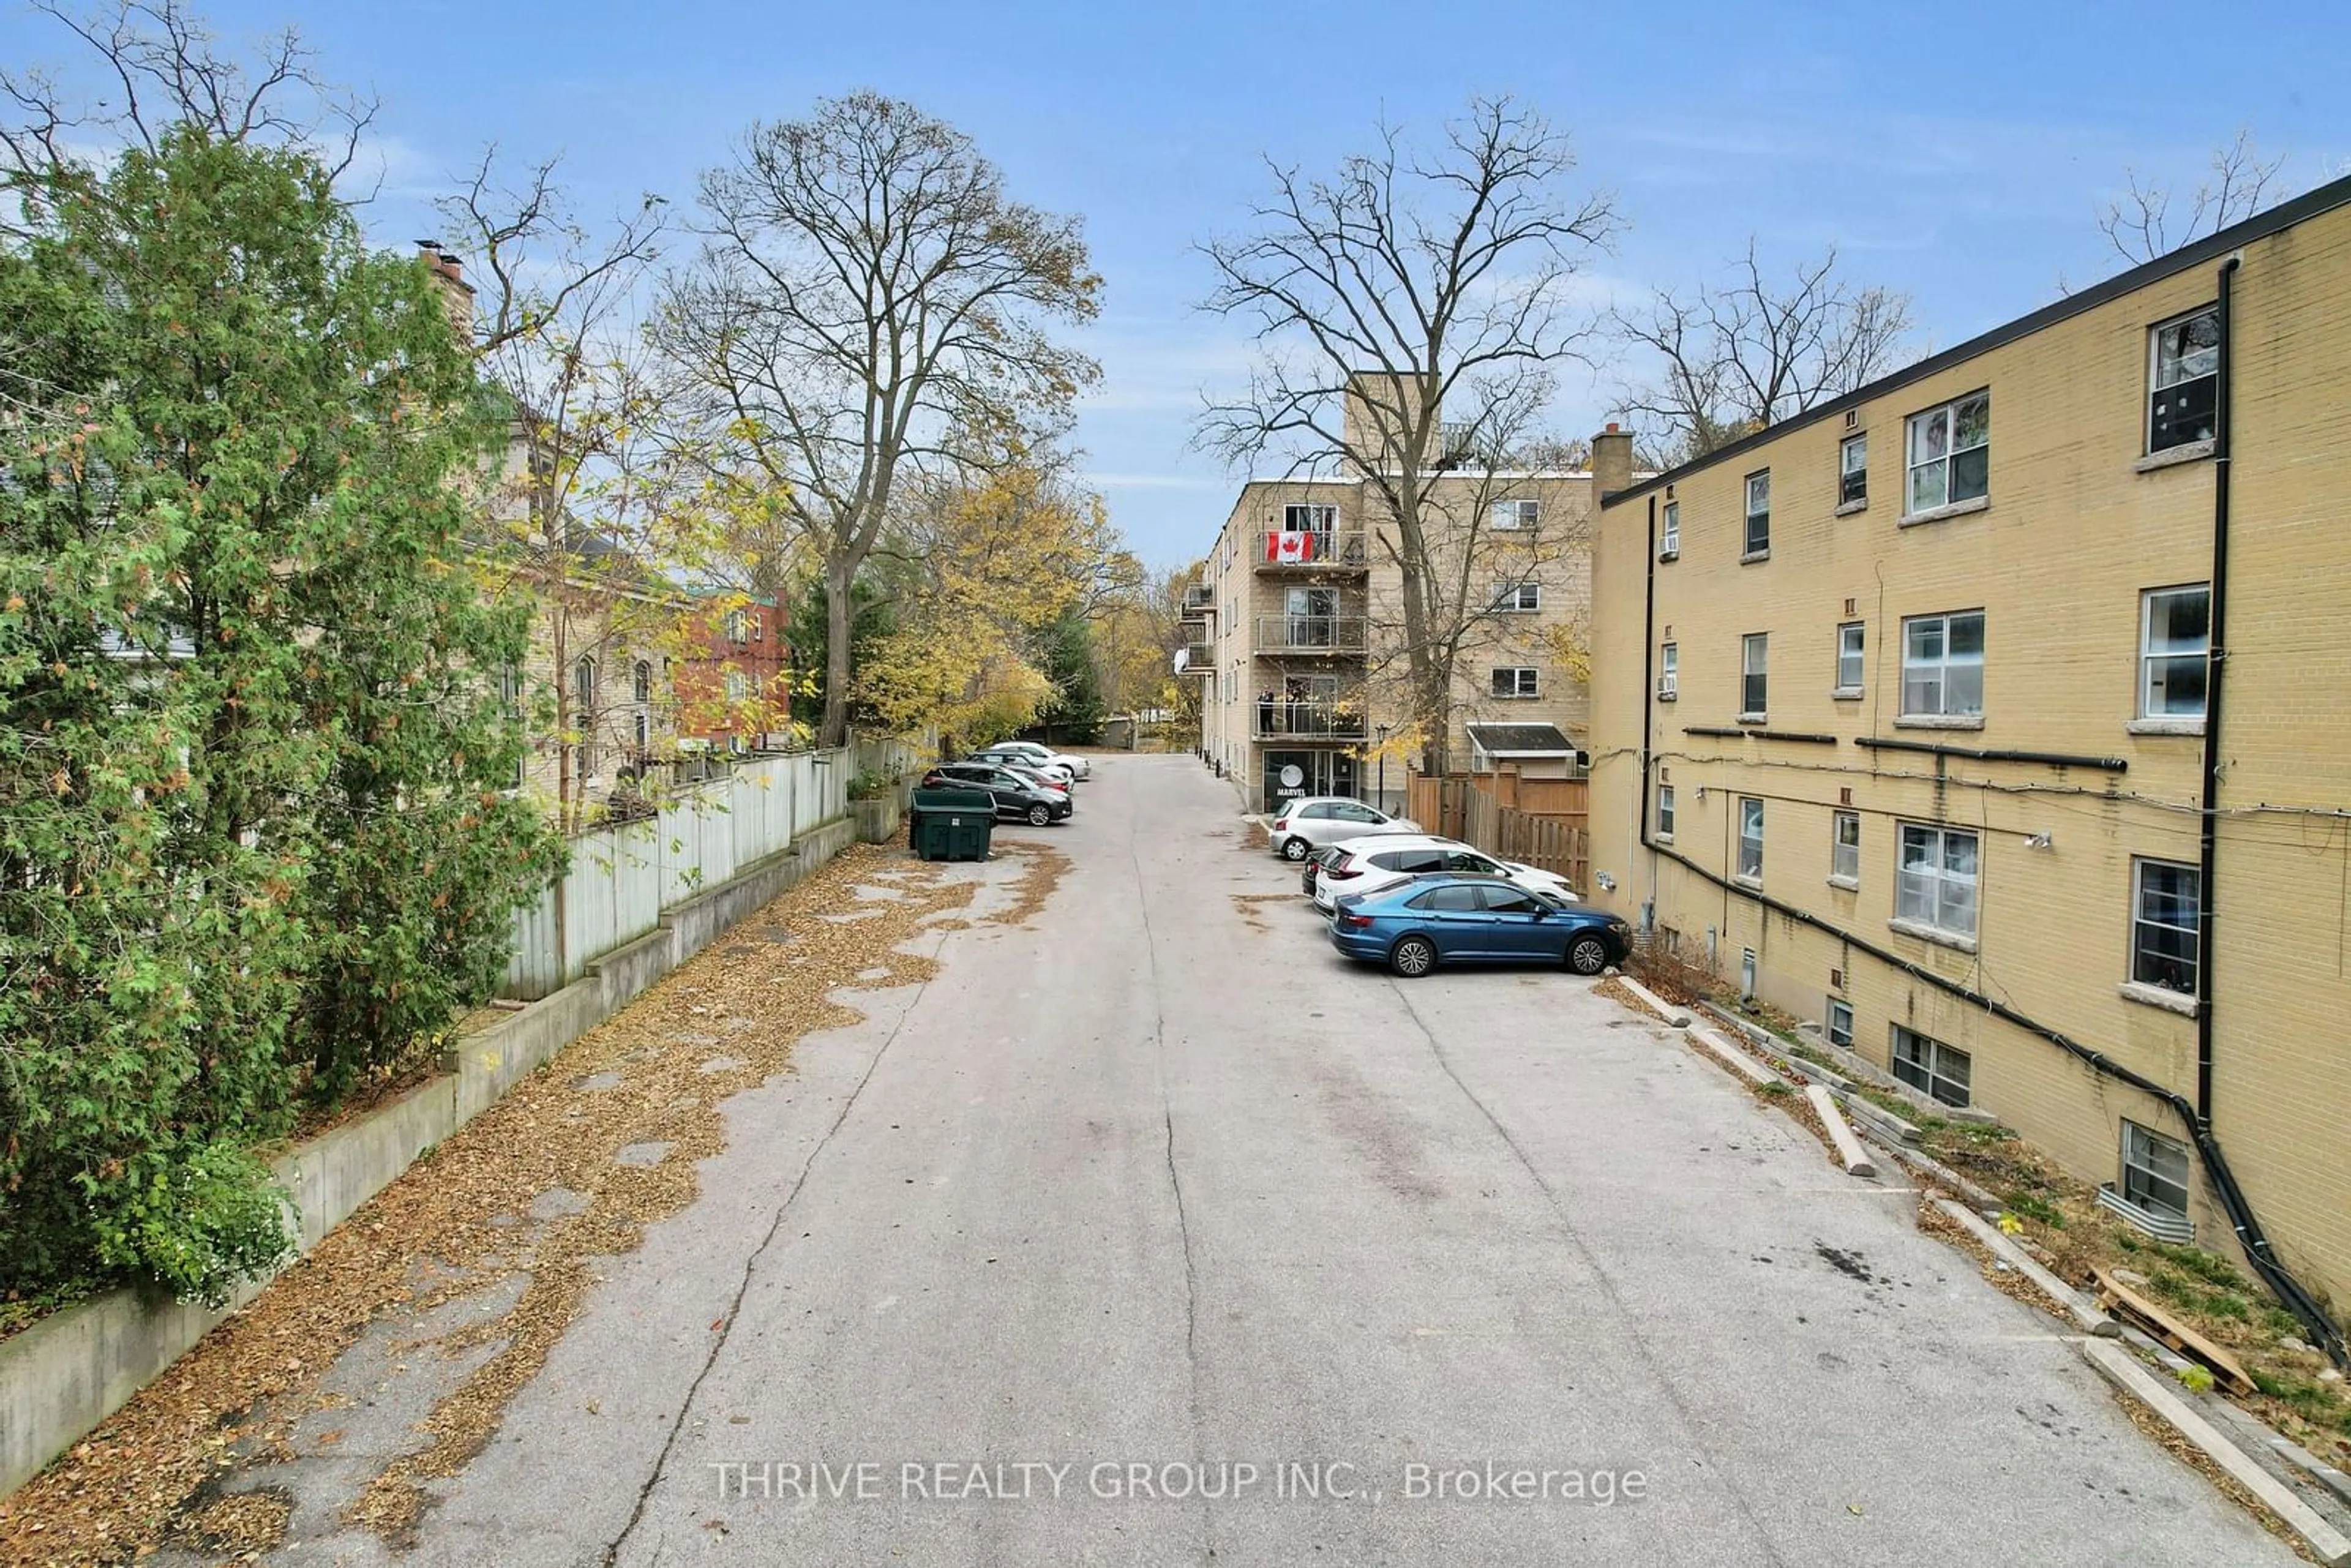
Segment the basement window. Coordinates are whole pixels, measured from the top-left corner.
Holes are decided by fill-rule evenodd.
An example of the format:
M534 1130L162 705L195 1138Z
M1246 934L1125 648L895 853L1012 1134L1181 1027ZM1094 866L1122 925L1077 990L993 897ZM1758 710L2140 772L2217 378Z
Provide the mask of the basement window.
M1971 1060L1969 1053L1895 1024L1892 1028L1891 1071L1900 1082L1941 1103L1965 1107L1971 1102Z
M2122 1123L2120 1197L2128 1204L2160 1218L2184 1221L2189 1216L2189 1155L2185 1145L2126 1119Z

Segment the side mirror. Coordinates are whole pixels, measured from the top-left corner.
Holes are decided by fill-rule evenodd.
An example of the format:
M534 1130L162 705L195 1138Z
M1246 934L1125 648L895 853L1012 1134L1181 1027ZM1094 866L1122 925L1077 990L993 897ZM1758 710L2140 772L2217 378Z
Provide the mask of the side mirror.
M1547 918L1547 910L1541 905L1538 904L1533 912L1533 918L1539 922Z

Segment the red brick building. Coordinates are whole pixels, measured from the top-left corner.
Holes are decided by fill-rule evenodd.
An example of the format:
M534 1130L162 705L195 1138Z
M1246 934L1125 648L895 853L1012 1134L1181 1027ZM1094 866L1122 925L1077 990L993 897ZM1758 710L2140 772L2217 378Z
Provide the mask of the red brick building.
M676 734L682 749L753 750L782 747L789 733L790 652L784 632L784 614L778 603L730 594L712 601L688 619L684 646L693 650L671 661L670 674L677 703Z

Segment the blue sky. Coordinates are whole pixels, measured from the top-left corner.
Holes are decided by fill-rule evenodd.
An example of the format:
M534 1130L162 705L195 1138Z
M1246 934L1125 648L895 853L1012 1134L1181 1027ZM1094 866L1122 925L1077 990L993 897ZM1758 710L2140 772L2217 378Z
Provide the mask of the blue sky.
M1685 286L1741 251L1750 232L1783 265L1834 242L1854 277L1908 290L1926 341L1947 347L2110 270L2092 214L2133 167L2190 185L2209 150L2248 125L2294 191L2351 170L2351 5L2312 0L2215 7L2162 0L1792 6L1347 3L766 5L711 0L332 4L218 0L197 7L230 40L294 23L321 54L328 74L378 91L386 189L370 225L387 244L412 237L426 196L493 140L519 160L562 152L569 183L588 213L630 204L647 189L687 203L695 179L752 120L792 118L820 97L866 86L908 99L970 132L1023 200L1082 215L1107 294L1089 342L1107 375L1080 416L1086 467L1145 558L1172 565L1204 549L1226 513L1232 480L1186 444L1200 390L1237 375L1249 345L1193 308L1208 285L1194 244L1235 230L1264 183L1263 154L1319 170L1365 143L1376 117L1432 128L1475 93L1518 93L1574 134L1589 180L1614 193L1628 226L1613 253L1593 258L1593 296L1636 299L1655 282ZM0 59L68 60L58 29L0 0ZM1558 417L1563 434L1588 434L1605 414L1621 364L1571 382Z

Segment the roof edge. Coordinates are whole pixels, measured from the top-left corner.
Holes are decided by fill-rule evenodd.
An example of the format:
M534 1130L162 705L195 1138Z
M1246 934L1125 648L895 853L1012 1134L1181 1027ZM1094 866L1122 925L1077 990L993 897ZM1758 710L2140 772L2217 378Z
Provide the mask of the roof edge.
M1892 372L1844 395L1766 427L1715 451L1599 497L1601 507L1637 497L1730 459L1787 434L1949 369L2235 250L2351 204L2351 175L2328 183L2213 234L2005 323L1941 352Z

